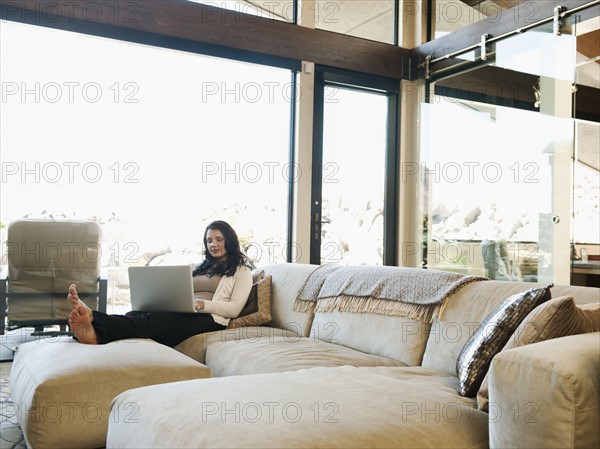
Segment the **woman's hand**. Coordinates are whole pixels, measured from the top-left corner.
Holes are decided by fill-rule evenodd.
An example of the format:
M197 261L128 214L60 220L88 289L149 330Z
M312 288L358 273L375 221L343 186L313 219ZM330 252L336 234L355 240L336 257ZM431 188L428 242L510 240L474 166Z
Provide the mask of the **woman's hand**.
M195 301L194 305L195 311L200 311L204 309L204 300L200 299L195 299Z

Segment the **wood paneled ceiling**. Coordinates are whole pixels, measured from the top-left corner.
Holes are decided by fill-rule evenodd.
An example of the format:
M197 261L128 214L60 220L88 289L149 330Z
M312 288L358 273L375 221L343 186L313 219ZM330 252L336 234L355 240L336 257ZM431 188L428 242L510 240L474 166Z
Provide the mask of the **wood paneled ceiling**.
M517 5L524 3L529 0L461 0L466 4L476 9L478 9L483 6L493 3L497 5L504 10L509 9Z

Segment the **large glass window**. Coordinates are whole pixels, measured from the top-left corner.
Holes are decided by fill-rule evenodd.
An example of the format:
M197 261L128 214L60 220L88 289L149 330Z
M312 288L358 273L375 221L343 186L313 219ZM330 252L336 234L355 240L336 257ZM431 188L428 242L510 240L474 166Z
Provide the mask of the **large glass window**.
M201 261L203 230L211 220L223 219L235 226L245 250L259 264L285 260L287 239L291 95L292 71L8 22L0 27L2 100L0 112L2 176L0 199L1 239L6 241L6 224L21 218L59 218L92 220L100 223L103 231L102 266L109 275L109 306L128 306L127 265L192 263Z

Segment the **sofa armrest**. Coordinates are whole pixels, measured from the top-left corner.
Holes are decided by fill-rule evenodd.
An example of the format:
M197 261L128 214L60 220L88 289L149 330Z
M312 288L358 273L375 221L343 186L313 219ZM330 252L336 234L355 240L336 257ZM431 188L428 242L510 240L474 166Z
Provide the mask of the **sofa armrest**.
M490 369L489 386L490 409L489 426L491 448L569 448L600 447L600 430L598 426L600 419L600 332L554 339L501 352L494 358Z

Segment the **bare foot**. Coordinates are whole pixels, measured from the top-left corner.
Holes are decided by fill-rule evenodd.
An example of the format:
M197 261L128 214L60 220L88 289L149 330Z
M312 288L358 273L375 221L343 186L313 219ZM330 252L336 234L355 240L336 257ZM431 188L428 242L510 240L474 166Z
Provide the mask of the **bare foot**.
M76 284L71 284L69 289L69 293L67 299L72 309L76 310L83 306L86 310L86 313L89 317L92 322L93 318L92 310L88 307L85 304L78 296L76 289Z
M86 344L97 344L97 336L92 324L93 319L92 310L83 303L78 297L75 284L71 284L67 298L67 299L73 309L68 320L68 322L79 342Z

